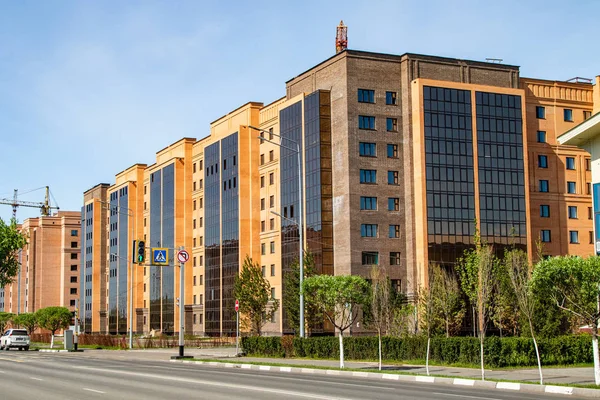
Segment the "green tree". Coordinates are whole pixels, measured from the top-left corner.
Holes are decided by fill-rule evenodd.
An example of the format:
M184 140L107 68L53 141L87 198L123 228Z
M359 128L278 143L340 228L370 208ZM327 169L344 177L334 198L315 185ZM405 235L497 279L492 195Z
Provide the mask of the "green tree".
M5 330L12 321L14 317L14 314L6 312L0 312L0 334L3 334Z
M234 287L234 296L239 302L239 312L245 317L241 320L247 330L248 329L254 334L260 336L265 323L271 320L279 306L279 300L271 298L271 287L269 281L263 277L261 268L259 264L254 262L249 256L246 256L240 274L235 278Z
M27 242L26 237L23 233L19 232L16 221L13 217L10 224L6 224L2 218L0 218L0 287L3 287L12 282L14 278L18 273L20 265L17 258L17 254L18 250L23 248Z
M492 305L490 311L490 319L499 330L501 338L504 332L511 331L513 335L517 335L517 332L520 326L521 314L515 294L514 289L508 274L508 266L505 262L509 252L505 252L504 257L505 263L497 263L497 268L494 275L493 296Z
M324 275L317 275L304 280L302 289L306 297L310 297L321 310L334 327L338 329L339 333L340 357L340 368L344 368L343 332L351 326L358 317L358 308L367 302L368 296L369 286L364 278L354 275L340 275L336 276Z
M534 269L532 277L532 288L538 295L550 297L559 308L573 314L591 328L594 363L595 384L600 386L600 361L598 345L598 326L600 322L600 257L595 256L584 259L579 257L559 256L540 261Z
M527 255L524 251L517 249L513 249L509 251L505 251L504 258L504 265L510 279L521 315L526 318L530 332L535 347L541 386L543 383L543 376L539 351L534 331L533 320L535 308L535 302L531 288L531 282L532 270L529 264Z
M299 335L300 321L300 312L299 314L300 303L299 299L300 295L300 270L298 260L295 260L290 266L290 270L284 272L283 283L282 305L285 312L288 323L288 327L292 329ZM306 298L304 299L305 315L305 322L308 333L315 326L322 324L322 315L317 307ZM304 272L304 279L315 275L316 273L314 266L314 258L310 252L305 253L303 266Z
M419 288L418 293L417 304L419 312L419 322L421 327L425 332L427 336L426 359L426 372L429 376L429 363L430 343L432 331L435 327L436 319L436 302L432 290L436 283L435 281L438 277L433 272L434 264L430 264L428 270L429 281L427 286Z
M460 328L465 314L464 304L460 287L457 278L453 271L438 265L433 265L432 270L433 282L429 281L433 288L431 292L435 303L435 308L438 314L438 319L443 325L443 330L448 338L450 335Z
M466 250L463 256L459 261L457 265L460 278L461 287L470 300L471 304L477 311L477 318L478 334L480 341L480 351L481 373L482 380L485 380L484 359L484 355L483 346L486 332L494 282L494 274L497 262L493 252L492 247L482 242L479 232L476 227L474 239L475 248Z
M36 312L38 320L39 326L50 331L52 335L51 340L51 348L53 348L55 332L68 327L70 323L72 315L68 309L64 307L47 307L41 309Z
M378 344L379 370L382 370L382 333L387 333L390 327L392 312L392 306L390 302L391 295L391 283L389 278L385 269L374 265L371 271L370 276L371 287L370 290L369 306L364 308L366 312L368 308L368 319L365 314L365 324L369 327L376 329L378 334Z
M37 329L38 325L38 319L36 313L21 313L14 318L13 322L18 326L26 328L30 335Z

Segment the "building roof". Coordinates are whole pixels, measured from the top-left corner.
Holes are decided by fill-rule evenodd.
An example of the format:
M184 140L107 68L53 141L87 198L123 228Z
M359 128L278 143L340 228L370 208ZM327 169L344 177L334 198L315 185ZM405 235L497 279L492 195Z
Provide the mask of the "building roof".
M578 125L563 134L557 138L559 144L570 145L582 147L593 139L600 136L600 111L594 115Z

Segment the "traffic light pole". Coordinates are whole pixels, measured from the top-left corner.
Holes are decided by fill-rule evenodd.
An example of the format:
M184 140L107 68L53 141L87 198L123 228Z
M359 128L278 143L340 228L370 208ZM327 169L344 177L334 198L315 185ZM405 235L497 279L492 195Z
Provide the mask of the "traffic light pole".
M180 261L180 290L179 313L180 324L179 333L179 357L183 358L184 356L184 295L184 273L185 263ZM184 246L180 246L179 250L184 250Z

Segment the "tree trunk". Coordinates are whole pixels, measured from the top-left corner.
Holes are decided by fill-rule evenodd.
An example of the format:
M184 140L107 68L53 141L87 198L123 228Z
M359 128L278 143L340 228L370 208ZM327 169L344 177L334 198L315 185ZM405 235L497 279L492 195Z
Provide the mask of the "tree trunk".
M541 362L537 342L534 336L533 335L533 330L532 332L532 338L533 340L536 353L537 360L539 373L540 377L540 385L543 385L543 375L541 366Z
M446 338L449 338L449 317L446 317L445 320L446 336Z
M476 328L478 323L476 319L475 309L474 305L472 308L473 322L473 336L476 337Z
M480 349L481 373L482 381L486 380L485 379L484 362L484 338L482 333L480 331Z
M339 340L340 360L340 369L344 369L344 357L343 338L343 331L341 330L339 330Z
M592 344L593 348L594 366L594 370L595 384L600 386L600 363L598 343L598 334L596 324L592 324L591 329L592 327Z
M382 368L382 344L381 333L381 329L378 329L378 339L379 357L379 369L381 372Z
M427 347L426 362L426 372L429 377L430 374L429 367L429 363L430 345L430 336L428 335Z
M54 333L52 333L51 338L51 347L49 348L53 349L54 339Z

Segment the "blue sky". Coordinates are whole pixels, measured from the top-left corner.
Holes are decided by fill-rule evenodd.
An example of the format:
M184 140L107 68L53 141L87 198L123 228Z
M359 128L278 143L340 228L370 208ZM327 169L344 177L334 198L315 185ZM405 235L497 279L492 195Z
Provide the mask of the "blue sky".
M100 182L113 183L115 174L137 162L153 164L156 151L184 137L202 138L209 133L209 123L248 101L270 102L285 95L285 81L334 54L335 27L342 18L348 27L349 48L397 54L408 52L481 60L491 56L521 67L521 76L563 80L578 76L591 78L600 73L600 54L595 48L598 1L578 1L573 5L560 1L334 1L271 2L138 1L27 1L0 0L0 140L1 158L0 198L12 197L13 189L24 191L48 185L62 210L80 210L83 192ZM35 208L19 208L18 220L40 215ZM22 200L43 201L42 190L23 195ZM0 205L0 218L10 219L11 207Z

